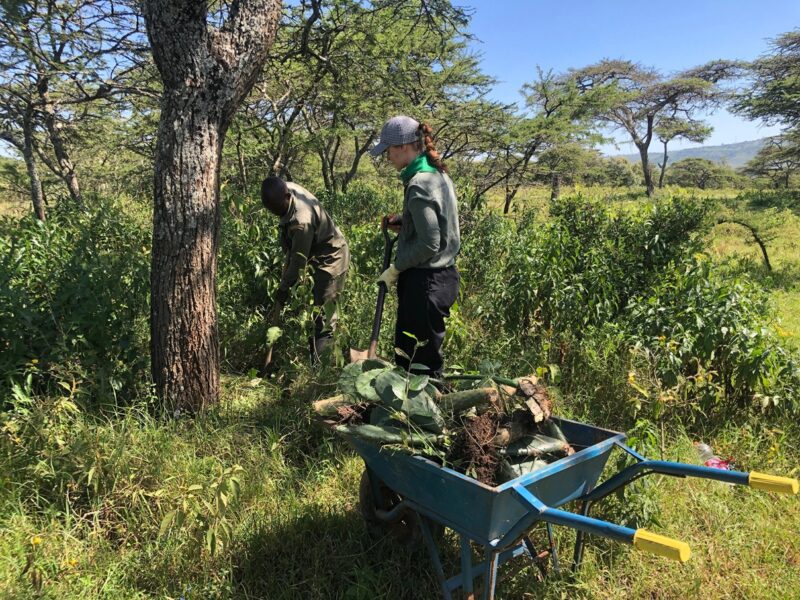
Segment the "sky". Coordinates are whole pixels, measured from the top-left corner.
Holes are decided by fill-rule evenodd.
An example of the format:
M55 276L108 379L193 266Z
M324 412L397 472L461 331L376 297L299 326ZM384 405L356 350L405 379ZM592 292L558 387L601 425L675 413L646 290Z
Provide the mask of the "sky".
M625 59L656 68L668 75L718 58L751 60L769 51L769 39L800 26L800 0L670 0L666 2L651 0L566 0L545 2L540 0L455 0L456 5L473 9L470 31L479 40L473 43L474 50L480 54L483 71L499 80L492 93L494 99L505 102L519 102L521 85L536 78L536 66L559 72L588 65L605 58ZM704 145L717 145L752 140L778 133L780 129L745 120L722 109L704 118L715 129ZM620 143L617 150L612 143L601 148L605 154L634 153L637 149L630 143ZM677 140L669 146L675 149L697 146L693 143Z

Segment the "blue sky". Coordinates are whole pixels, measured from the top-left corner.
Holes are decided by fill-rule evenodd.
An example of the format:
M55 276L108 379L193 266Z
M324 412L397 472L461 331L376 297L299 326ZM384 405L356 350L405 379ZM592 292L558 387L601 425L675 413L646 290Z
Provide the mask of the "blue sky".
M800 0L671 0L667 2L620 0L567 0L545 2L538 0L456 0L456 4L474 9L470 30L480 40L474 44L475 51L481 53L484 72L500 80L492 93L494 98L506 102L519 101L518 91L522 84L535 78L537 65L557 72L590 64L604 58L624 58L671 73L718 58L751 60L769 50L769 39L800 26ZM776 133L779 129L760 126L759 122L749 122L721 110L705 118L715 129L706 146L755 139ZM632 144L619 144L619 151L610 145L603 147L603 151L610 154L636 152ZM674 142L674 148L689 147L697 144Z

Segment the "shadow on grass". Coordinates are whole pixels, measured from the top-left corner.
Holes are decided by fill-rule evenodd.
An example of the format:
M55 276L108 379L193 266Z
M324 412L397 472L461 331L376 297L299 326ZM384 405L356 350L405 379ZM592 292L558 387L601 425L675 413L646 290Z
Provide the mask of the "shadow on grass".
M322 506L279 523L263 526L256 524L251 534L245 538L242 552L233 576L237 597L248 598L293 599L350 599L399 598L420 599L437 597L438 587L425 548L410 549L394 544L391 539L373 541L367 534L359 514L355 511L344 514L334 514Z
M375 541L368 536L358 513L334 514L320 508L312 513L306 513L276 526L258 527L244 540L244 547L233 573L233 585L238 598L296 599L336 599L371 600L379 598L406 599L433 599L442 597L426 548L422 545L409 548L398 544L388 537ZM572 578L568 571L571 547L567 545L562 565L563 573L560 578L552 574L544 581L539 581L538 570L532 563L519 559L500 568L497 598L544 598L569 588ZM456 538L448 533L439 543L445 573L449 578L460 570Z

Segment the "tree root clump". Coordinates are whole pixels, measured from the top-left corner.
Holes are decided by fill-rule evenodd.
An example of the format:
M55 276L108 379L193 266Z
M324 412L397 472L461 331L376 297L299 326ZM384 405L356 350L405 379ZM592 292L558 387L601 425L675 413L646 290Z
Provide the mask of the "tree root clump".
M478 416L466 417L462 419L462 427L454 439L447 457L447 462L453 465L458 470L489 486L497 485L497 476L501 462L494 441L498 427L498 416L494 413L488 412Z

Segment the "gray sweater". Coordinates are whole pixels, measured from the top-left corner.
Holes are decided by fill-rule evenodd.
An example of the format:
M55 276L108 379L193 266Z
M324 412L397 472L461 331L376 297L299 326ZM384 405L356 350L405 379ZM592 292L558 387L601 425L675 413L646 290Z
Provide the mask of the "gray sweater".
M453 266L460 247L460 235L456 195L452 181L446 173L418 172L410 179L405 190L402 226L399 234L395 265L398 270L402 271L412 268L441 268Z

